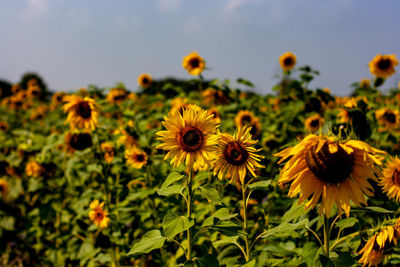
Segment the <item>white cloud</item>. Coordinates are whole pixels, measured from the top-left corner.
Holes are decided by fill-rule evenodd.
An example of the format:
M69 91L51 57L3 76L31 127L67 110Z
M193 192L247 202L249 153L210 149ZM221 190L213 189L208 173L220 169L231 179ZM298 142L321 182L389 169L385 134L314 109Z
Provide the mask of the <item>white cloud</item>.
M155 4L157 9L162 12L170 12L179 9L183 2L182 0L157 0L156 4Z
M25 18L32 18L44 15L48 11L49 7L49 3L48 0L28 0L28 4L24 11L22 13L22 17Z

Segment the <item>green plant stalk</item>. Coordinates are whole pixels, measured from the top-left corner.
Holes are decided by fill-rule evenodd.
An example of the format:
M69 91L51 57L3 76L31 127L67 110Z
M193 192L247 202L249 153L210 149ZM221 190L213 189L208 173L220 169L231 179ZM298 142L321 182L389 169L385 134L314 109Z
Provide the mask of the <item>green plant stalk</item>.
M246 188L244 185L244 183L242 183L242 192L243 208L244 212L243 219L244 220L243 225L243 230L245 233L244 240L245 238L245 258L246 262L248 262L250 257L250 253L248 235L247 230L248 226L247 217L247 207Z
M190 170L189 173L187 183L188 190L187 205L187 216L190 221L191 217L192 201L192 170ZM187 243L188 241L187 248L187 260L191 260L192 259L191 254L191 240L191 229L190 227L187 231Z
M324 250L325 254L329 259L330 246L329 248L330 233L329 220L326 214L322 213L323 219L324 239Z

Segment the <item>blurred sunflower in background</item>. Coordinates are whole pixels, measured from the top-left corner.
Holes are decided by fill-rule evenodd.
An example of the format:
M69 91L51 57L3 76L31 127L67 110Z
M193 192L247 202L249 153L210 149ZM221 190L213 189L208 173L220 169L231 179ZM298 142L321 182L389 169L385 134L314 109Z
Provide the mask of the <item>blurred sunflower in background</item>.
M279 57L279 61L281 68L285 71L289 71L293 69L295 67L296 63L296 56L291 52L287 52L283 54Z
M316 132L317 131L321 128L325 121L325 119L318 114L314 114L316 115L312 115L305 120L305 127L308 131L312 132Z
M52 102L52 107L55 108L62 104L64 102L64 98L67 94L64 92L57 92L53 94L52 97L51 104Z
M369 239L365 245L358 253L362 255L358 263L362 264L363 267L368 265L369 266L378 266L387 255L387 250L392 247L397 245L397 241L400 237L400 220L397 220L395 224L386 226L382 228L379 232L375 234Z
M373 58L369 63L369 67L370 71L374 76L385 79L391 76L395 73L395 66L397 66L399 62L398 61L395 54L389 55L383 55L379 54Z
M40 94L41 94L41 90L39 86L37 85L31 85L30 87L29 85L26 92L29 99L34 99L39 98Z
M90 207L91 211L89 213L89 217L97 227L99 227L102 229L106 228L109 224L110 217L109 219L108 215L109 214L105 209L104 211L104 206L105 202L99 203L99 200L95 200L90 203Z
M107 163L111 163L114 158L115 154L115 152L114 148L112 144L108 142L105 142L101 144L101 149L104 153L104 158Z
M119 104L121 103L128 98L128 93L126 89L124 88L112 88L107 95L107 101L110 103L115 104Z
M280 157L279 164L289 159L280 172L280 176L278 182L281 187L290 184L288 196L293 198L300 193L299 204L309 199L306 205L306 209L314 207L321 200L321 209L328 218L332 207L335 202L340 213L344 212L348 218L350 210L350 200L357 206L367 205L364 195L373 196L373 187L366 179L371 179L377 181L376 175L380 175L380 171L376 165L381 165L382 154L386 154L386 152L376 149L361 141L351 140L343 142L336 141L333 137L324 136L320 137L316 135L312 134L305 138L298 144L292 147L287 148L273 155Z
M382 108L375 111L375 116L379 124L383 126L383 128L379 128L380 131L392 130L397 128L400 126L399 123L399 111L395 110L385 107L386 108Z
M64 100L67 102L63 107L64 112L68 112L67 119L65 123L69 123L72 131L76 128L91 130L95 130L98 120L98 113L97 106L94 100L88 97L82 98L78 96L74 95L65 96Z
M76 150L81 151L92 146L92 138L90 134L88 133L73 133L67 132L64 138L65 143L67 152L72 153L76 152L74 151Z
M240 110L237 114L234 120L235 124L237 128L242 127L247 125L252 127L251 128L250 134L254 137L258 136L261 132L261 124L259 120L251 111L247 110Z
M137 80L138 85L143 88L145 89L150 87L152 83L152 78L150 74L144 73L142 74L140 74Z
M4 121L0 121L0 131L3 131L4 132L8 130L9 129L9 125L8 123Z
M383 190L388 196L388 197L392 199L396 199L396 201L400 201L400 161L397 156L395 157L391 157L389 161L387 162L386 166L383 170L382 175L380 178L380 182L379 183Z
M218 124L211 114L210 116L207 111L193 105L183 110L182 115L178 112L170 113L168 117L164 117L163 125L168 130L164 131L160 131L156 133L159 137L157 139L163 142L156 147L158 149L163 149L169 151L164 158L165 160L171 158L171 163L174 167L178 166L185 161L187 170L191 170L196 161L199 167L206 165L209 166L212 159L213 159L216 148L217 140L217 130Z
M362 78L364 79L361 79L358 86L360 87L358 88L369 88L370 86L370 80L366 78Z
M23 89L20 84L13 84L11 88L11 91L14 95L21 91L23 91Z
M224 105L228 103L229 101L227 97L224 93L223 91L212 88L208 88L202 92L202 95L204 100L204 104L207 105Z
M213 116L213 120L214 118L218 124L221 123L221 116L219 110L216 108L214 107L207 110L208 114Z
M264 157L256 153L262 150L261 149L257 149L252 146L258 142L256 140L252 140L252 137L250 133L251 127L247 126L239 126L238 131L233 136L226 133L218 134L218 149L215 155L214 170L214 175L218 174L218 178L221 179L225 178L231 181L239 181L244 184L247 173L256 178L255 169L265 167L258 163Z
M27 176L29 176L33 177L37 177L41 176L44 172L44 168L38 163L35 161L31 161L26 165L25 172Z
M205 62L203 58L196 52L193 52L183 58L183 61L182 66L187 70L189 74L196 76L201 74L205 68Z
M9 190L9 186L8 182L4 179L0 178L0 195L2 196L3 200L7 197Z
M148 157L146 153L135 146L132 147L128 148L125 152L125 158L127 162L127 164L136 169L140 169L147 164Z

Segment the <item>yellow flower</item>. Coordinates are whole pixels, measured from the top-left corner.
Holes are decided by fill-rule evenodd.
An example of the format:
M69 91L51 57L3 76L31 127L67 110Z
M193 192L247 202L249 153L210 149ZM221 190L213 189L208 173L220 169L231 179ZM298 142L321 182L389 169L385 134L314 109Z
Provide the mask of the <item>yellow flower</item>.
M25 171L27 176L38 177L44 172L44 168L39 164L35 161L30 161L26 166Z
M27 96L31 99L38 98L40 96L41 92L41 90L39 86L37 85L31 85L33 86L28 86L27 91Z
M8 130L9 129L9 125L8 123L4 121L0 121L0 131L3 131L4 132Z
M127 160L127 164L128 164L134 168L136 169L140 169L144 166L146 165L148 157L146 153L137 148L137 147L134 146L129 148L125 151L125 159Z
M389 108L382 108L375 111L375 116L379 124L383 126L383 128L378 129L381 131L391 130L395 129L399 127L399 113L397 110L393 110Z
M369 88L370 86L370 80L366 78L364 78L360 80L359 85L360 88Z
M67 103L63 107L64 112L68 112L67 119L65 123L69 123L72 131L77 127L83 129L89 129L94 130L97 124L98 120L98 113L96 104L94 100L88 97L83 98L73 95L68 96L63 97Z
M124 100L128 98L128 92L123 88L112 88L109 92L107 96L107 100L109 103L116 104L122 103Z
M246 125L247 125L252 127L250 133L253 136L257 136L260 134L261 130L261 124L258 119L251 111L247 110L240 110L237 114L234 120L236 126L238 129L241 125L242 127Z
M75 152L75 150L81 151L92 146L92 138L90 134L88 133L73 133L68 132L65 136L64 139L66 146L66 148L67 152L71 153L71 154Z
M213 115L213 120L214 118L219 125L221 122L221 120L220 113L217 108L211 108L208 110L208 114L210 115Z
M381 78L385 78L384 79L389 77L395 73L395 66L397 66L399 62L396 58L396 55L392 54L393 55L384 55L378 54L378 55L374 57L372 61L371 60L369 64L370 72L377 77Z
M64 92L57 92L52 95L52 105L54 108L59 106L60 105L64 102L64 96L66 96L66 93Z
M91 212L90 210L89 215L89 217L97 227L99 227L102 229L106 228L109 224L110 217L109 219L108 215L109 214L108 212L104 210L104 206L105 202L99 203L99 201L97 200L95 200L90 203Z
M296 56L291 52L286 52L280 56L279 61L281 68L285 71L289 71L293 69L296 64Z
M23 90L20 84L13 84L11 90L14 95Z
M183 61L182 66L187 70L189 74L196 76L201 74L203 71L205 67L205 62L203 58L199 56L200 55L196 52L193 52L183 58Z
M383 169L383 173L379 183L383 190L388 196L388 197L392 199L396 199L396 201L400 201L400 161L396 156L395 158L391 157L389 162L388 162L386 167Z
M254 177L256 177L255 168L265 167L257 162L265 157L257 154L261 149L256 149L252 146L258 142L252 139L252 137L250 133L251 127L247 126L240 126L234 136L226 133L220 134L218 136L218 142L219 148L216 153L216 158L214 164L214 175L218 174L219 179L227 178L231 181L233 180L237 181L238 180L242 183L244 183L247 174L251 174Z
M3 199L5 199L7 197L9 190L9 186L8 182L4 179L0 178L0 193Z
M149 88L151 86L152 82L152 78L150 74L144 73L140 75L139 76L137 80L138 85L143 88Z
M204 110L198 107L190 106L186 109L183 109L182 115L178 112L170 113L168 117L164 117L163 124L167 130L155 133L161 137L156 138L164 143L157 145L158 150L159 149L169 150L164 159L172 158L171 163L174 167L178 166L185 161L187 170L191 170L195 161L198 166L210 165L210 162L213 157L217 141L217 129L218 125L215 119Z
M379 232L375 234L369 239L365 245L358 253L363 255L358 262L363 266L378 266L386 255L385 256L386 251L385 250L397 245L397 240L400 236L400 220L396 220L398 221L393 225L389 225L382 228Z
M202 92L202 95L204 99L204 104L207 105L224 105L228 103L229 102L223 91L212 88L208 88Z
M300 193L299 204L309 199L306 205L306 209L314 207L321 200L321 210L329 217L331 209L335 202L340 213L344 212L348 217L350 210L350 199L356 206L367 205L364 195L373 196L373 187L366 179L377 180L376 175L380 173L376 165L381 165L381 154L385 154L385 151L378 150L361 141L351 140L343 142L335 141L334 137L322 137L312 134L305 138L298 144L292 147L287 148L280 152L273 155L282 157L278 163L282 162L289 159L281 171L278 182L281 187L290 184L288 196L293 198Z
M319 114L316 114L309 117L305 120L305 128L308 130L312 132L316 132L317 131L321 128L325 121Z
M104 158L107 163L111 163L114 158L115 154L114 148L113 148L112 144L108 142L105 142L101 144L101 149L104 153L105 151Z

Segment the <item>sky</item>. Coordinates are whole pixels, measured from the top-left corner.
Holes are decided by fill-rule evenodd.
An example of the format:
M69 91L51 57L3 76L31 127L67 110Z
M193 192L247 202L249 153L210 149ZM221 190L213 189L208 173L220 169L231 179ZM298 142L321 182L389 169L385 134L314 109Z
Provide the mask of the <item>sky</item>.
M137 77L142 73L149 73L156 79L172 76L180 78L192 78L182 67L182 57L196 50L206 61L207 69L203 75L208 79L214 78L235 80L240 77L255 83L255 91L262 94L271 93L271 89L278 81L276 75L281 73L278 59L283 52L290 51L296 54L298 66L310 65L322 73L310 84L310 88L329 87L334 94L345 95L351 92L350 84L363 78L371 78L367 63L377 54L395 54L400 58L400 0L231 0L18 0L1 0L0 19L0 78L16 83L24 72L31 71L41 74L50 89L57 91L72 91L90 84L109 88L121 82L134 91L137 87ZM397 73L386 81L384 88L395 87L400 79Z

